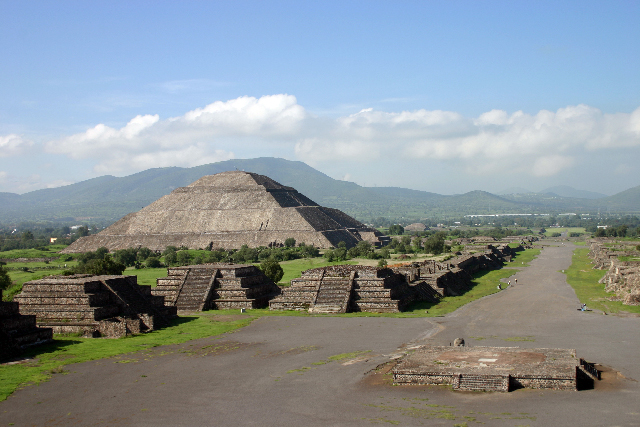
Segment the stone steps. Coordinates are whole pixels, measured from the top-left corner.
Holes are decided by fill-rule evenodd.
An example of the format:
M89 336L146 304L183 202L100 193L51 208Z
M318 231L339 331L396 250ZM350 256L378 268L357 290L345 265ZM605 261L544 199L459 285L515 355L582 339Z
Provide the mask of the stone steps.
M456 384L455 382L453 389L471 391L509 391L509 376L481 375L463 374L459 378Z

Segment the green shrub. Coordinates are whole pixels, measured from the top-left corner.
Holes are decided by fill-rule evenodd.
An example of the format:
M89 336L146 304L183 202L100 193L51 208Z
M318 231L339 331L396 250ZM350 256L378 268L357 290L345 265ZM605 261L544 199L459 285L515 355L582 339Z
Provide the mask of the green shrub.
M284 271L278 262L272 259L270 259L262 262L259 267L267 277L269 277L274 283L278 283L282 278L284 274Z

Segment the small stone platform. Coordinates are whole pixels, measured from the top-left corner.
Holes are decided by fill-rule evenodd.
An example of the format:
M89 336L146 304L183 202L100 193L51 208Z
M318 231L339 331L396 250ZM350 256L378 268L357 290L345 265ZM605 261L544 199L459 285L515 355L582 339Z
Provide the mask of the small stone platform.
M167 277L157 279L157 286L151 291L153 295L165 297L165 305L174 307L182 311L200 311L212 309L219 309L246 308L250 309L267 307L269 300L280 294L280 288L259 269L253 265L243 264L216 263L168 268Z
M499 391L506 392L520 388L569 390L578 390L578 380L588 374L581 367L581 360L577 359L575 350L565 349L525 349L517 347L462 347L429 346L419 348L414 352L405 356L393 369L394 384L435 385L452 385L454 390L483 391Z
M127 276L107 275L103 276L81 275L71 276L52 276L24 283L22 292L13 299L19 303L20 314L36 316L38 326L52 327L54 333L79 333L86 337L119 337L131 334L149 331L168 324L170 318L175 316L177 310L164 306L164 298L151 295L151 287L137 285L137 276Z
M271 310L307 310L312 313L342 313L355 311L362 312L398 312L404 310L406 306L420 297L419 293L409 285L405 276L390 269L353 265L338 265L307 270L302 273L302 277L292 280L291 287L283 289L282 295L269 302Z

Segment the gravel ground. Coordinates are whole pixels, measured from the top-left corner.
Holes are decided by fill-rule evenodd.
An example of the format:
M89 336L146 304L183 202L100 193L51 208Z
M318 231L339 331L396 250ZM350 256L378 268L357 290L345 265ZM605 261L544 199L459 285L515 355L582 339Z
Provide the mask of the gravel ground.
M474 302L445 317L408 319L323 317L319 318L265 317L232 334L153 349L153 353L133 355L67 366L68 375L55 375L49 382L19 390L0 404L0 426L273 426L296 425L314 426L429 425L551 426L560 425L605 426L640 426L640 364L640 318L577 311L580 303L560 271L571 265L572 244L546 247L538 258L511 278L512 287ZM574 392L543 390L519 390L509 393L454 392L445 387L391 386L387 362L418 344L447 345L460 336L470 346L518 346L524 348L576 348L578 356L602 365L607 372L593 390ZM347 353L354 353L348 358L333 357Z

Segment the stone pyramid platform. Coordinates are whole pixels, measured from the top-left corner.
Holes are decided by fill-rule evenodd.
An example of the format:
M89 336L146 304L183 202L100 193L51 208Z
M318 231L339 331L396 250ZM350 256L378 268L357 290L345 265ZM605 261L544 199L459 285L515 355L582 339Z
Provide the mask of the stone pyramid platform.
M250 308L262 308L268 306L268 301L280 293L280 288L276 285L259 269L253 265L217 263L168 268L168 276L157 280L157 286L152 290L152 294L164 297L165 305L174 307L182 311L200 311L212 309Z
M313 313L342 313L354 311L373 312L400 312L409 304L422 296L408 284L405 276L390 269L353 265L339 265L308 270L302 273L302 277L292 280L291 287L282 289L282 295L270 301L269 306L271 310L307 310Z
M168 324L170 319L175 316L175 309L165 307L163 298L151 295L151 287L137 285L137 276L104 276L77 275L73 276L53 276L24 283L22 292L13 299L20 303L20 314L35 315L38 325L52 328L54 333L79 333L87 337L117 337L149 331Z
M6 360L16 356L26 347L51 341L53 332L51 328L38 328L36 322L36 316L19 314L19 302L6 302L2 301L2 292L0 289L0 360Z
M479 391L499 391L506 392L520 388L568 390L578 390L586 383L597 380L599 374L594 365L576 357L576 351L571 349L556 349L508 347L480 347L422 346L403 357L392 370L395 385L451 385L454 390Z
M94 251L100 247L107 247L110 251L134 247L146 247L159 252L170 245L195 249L211 247L215 248L236 249L245 244L251 247L282 245L288 237L321 248L335 247L343 240L349 248L364 239L378 246L388 241L387 237L336 209L322 207L290 187L284 186L266 176L240 171L230 171L204 177L186 187L179 188L139 211L126 216L100 233L79 239L62 252L67 253Z

